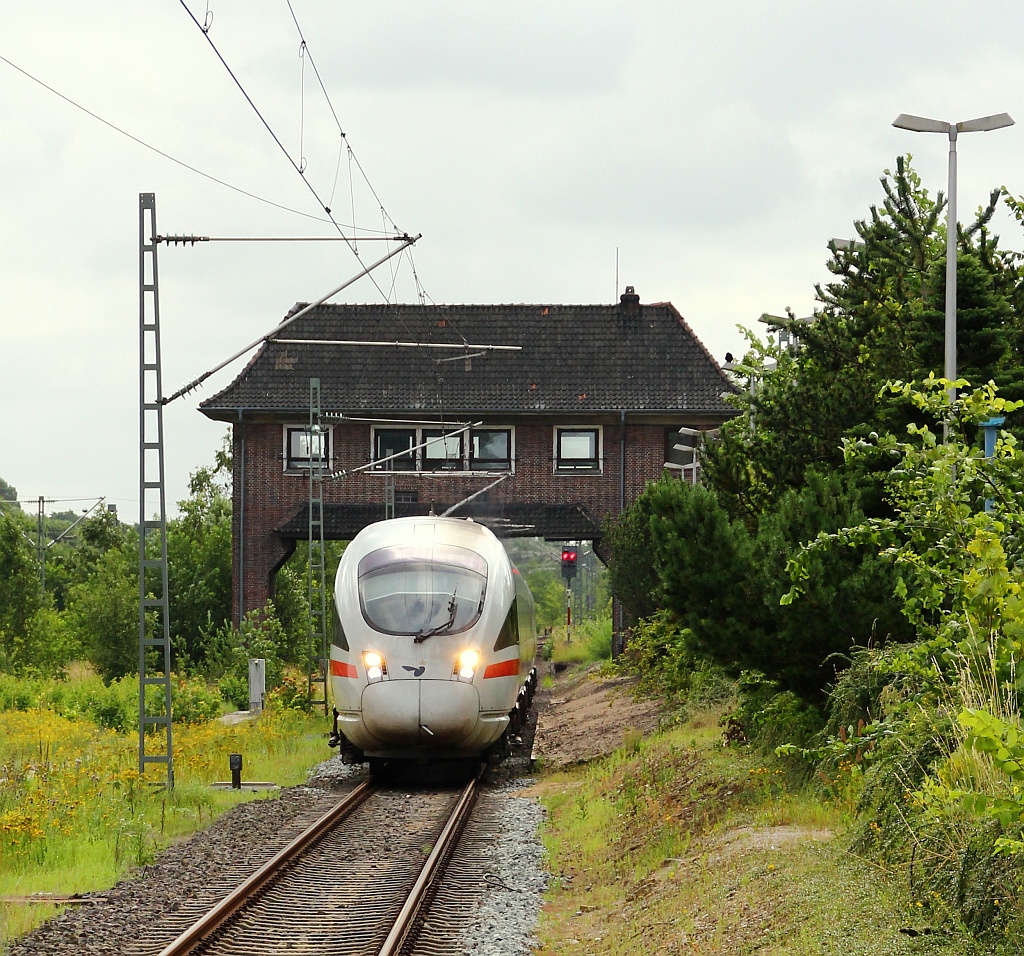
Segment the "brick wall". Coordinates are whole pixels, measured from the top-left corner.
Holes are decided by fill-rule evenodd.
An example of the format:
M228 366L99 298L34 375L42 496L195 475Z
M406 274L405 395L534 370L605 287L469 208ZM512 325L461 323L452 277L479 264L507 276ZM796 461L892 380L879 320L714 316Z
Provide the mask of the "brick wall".
M235 619L273 596L273 575L290 554L294 543L282 539L273 531L308 502L308 476L285 472L283 426L279 423L246 423L233 425L234 471L233 500L233 578ZM616 421L603 423L603 466L601 474L553 474L554 424L508 420L494 425L515 425L515 475L490 491L491 502L552 503L581 503L600 521L619 512L620 490L621 425ZM648 481L659 478L665 458L665 425L627 424L626 429L626 502L634 500ZM417 492L421 503L453 504L483 487L486 480L470 472L450 472L428 479L396 471L396 492ZM370 429L366 424L344 423L333 427L331 468L336 471L365 465L371 458ZM365 472L323 484L324 503L383 503L384 496L383 476L378 472Z

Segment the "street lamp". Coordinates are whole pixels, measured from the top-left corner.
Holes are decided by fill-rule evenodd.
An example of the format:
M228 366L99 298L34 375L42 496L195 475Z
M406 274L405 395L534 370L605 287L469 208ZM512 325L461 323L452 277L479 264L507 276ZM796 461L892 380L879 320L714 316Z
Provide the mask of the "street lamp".
M946 272L944 367L944 377L951 382L956 381L956 301L957 281L956 228L957 224L956 191L957 172L956 143L958 132L988 131L1013 125L1015 121L1006 113L995 114L952 124L948 122L902 113L891 123L895 127L912 131L946 133L949 139ZM950 401L955 400L956 390L951 386L949 390Z

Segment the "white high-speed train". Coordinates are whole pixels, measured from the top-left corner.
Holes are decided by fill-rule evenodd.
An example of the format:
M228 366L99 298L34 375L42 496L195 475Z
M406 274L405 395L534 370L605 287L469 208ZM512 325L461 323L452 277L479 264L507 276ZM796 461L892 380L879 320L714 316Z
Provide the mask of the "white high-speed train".
M336 575L333 625L329 667L335 707L331 746L339 746L346 762L481 757L496 761L505 758L516 743L536 686L536 636L533 599L525 582L490 529L469 519L409 517L378 522L363 529L346 548Z

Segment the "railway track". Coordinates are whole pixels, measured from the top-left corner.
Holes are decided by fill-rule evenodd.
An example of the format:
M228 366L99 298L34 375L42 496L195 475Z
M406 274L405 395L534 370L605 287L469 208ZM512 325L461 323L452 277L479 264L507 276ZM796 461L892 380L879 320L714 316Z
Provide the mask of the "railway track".
M427 953L435 950L430 940L452 932L445 927L469 905L457 888L448 891L440 912L450 914L431 925L425 914L432 896L438 889L442 872L455 851L479 791L482 771L460 791L404 792L380 788L366 781L161 951L159 956L248 956L252 953L357 954L361 956L395 956L408 951L418 936L424 935Z

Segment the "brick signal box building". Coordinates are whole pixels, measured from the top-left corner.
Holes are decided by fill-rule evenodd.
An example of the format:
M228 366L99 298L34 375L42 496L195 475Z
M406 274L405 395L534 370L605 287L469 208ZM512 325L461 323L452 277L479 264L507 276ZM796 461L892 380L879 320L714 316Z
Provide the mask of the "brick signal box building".
M386 517L385 482L392 482L395 515L441 513L506 475L505 479L452 512L486 523L501 537L543 537L552 541L593 540L599 555L602 520L617 513L663 472L680 428L710 432L735 413L722 396L734 386L670 303L644 305L629 286L617 305L322 305L297 320L277 337L268 339L233 383L199 407L208 417L231 423L233 434L233 575L235 620L273 596L273 575L308 533L310 380L319 379L327 474L370 467L323 483L323 530L328 539L349 540L365 525ZM370 341L423 343L421 348L343 344ZM485 351L472 345L520 346L518 351ZM370 463L393 456L385 466Z

